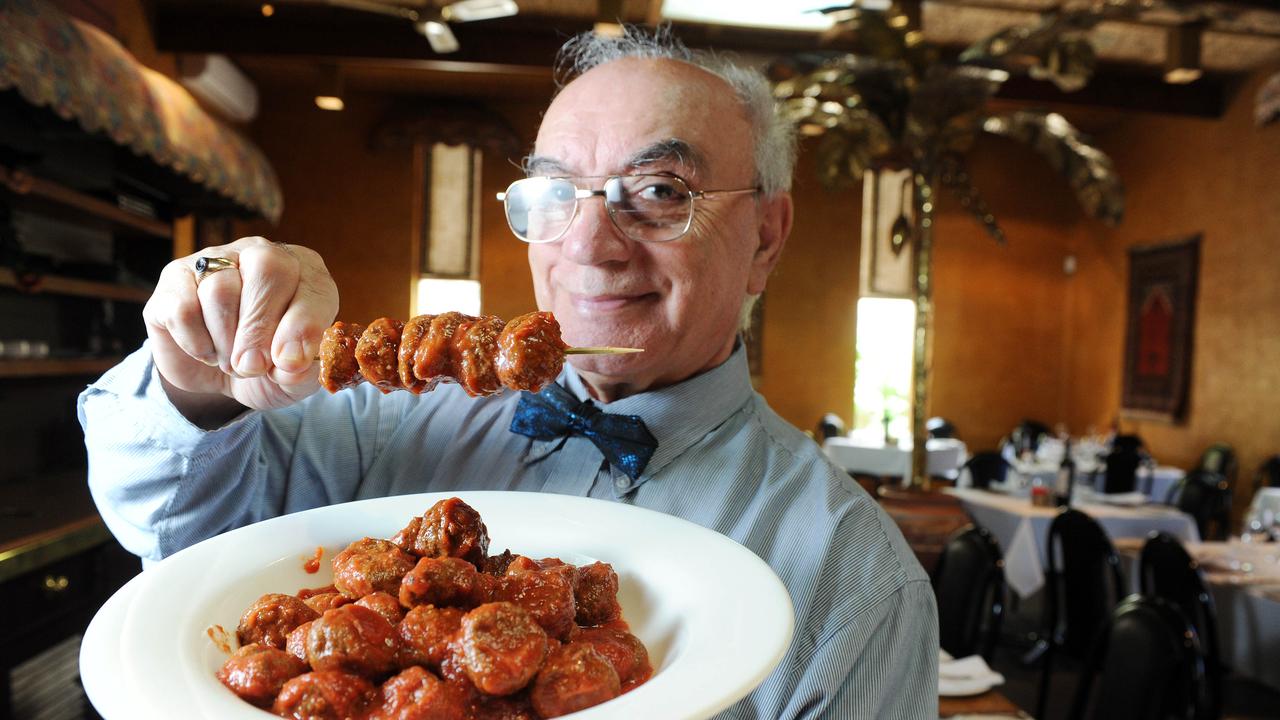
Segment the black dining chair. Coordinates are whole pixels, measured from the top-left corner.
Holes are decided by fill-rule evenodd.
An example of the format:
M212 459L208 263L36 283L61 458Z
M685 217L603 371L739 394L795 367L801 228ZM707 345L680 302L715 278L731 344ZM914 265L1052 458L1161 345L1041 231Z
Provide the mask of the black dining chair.
M1069 717L1090 720L1166 720L1172 718L1194 720L1204 717L1204 710L1196 690L1204 685L1204 667L1195 631L1178 607L1160 598L1132 595L1118 604L1105 623L1082 671Z
M1046 552L1048 564L1045 580L1045 614L1041 636L1046 645L1042 657L1042 669L1035 717L1044 718L1048 706L1052 669L1058 656L1079 663L1087 657L1095 639L1121 597L1124 585L1119 558L1109 538L1099 524L1085 513L1072 509L1063 509L1051 522L1048 533Z
M1104 473L1103 493L1123 493L1135 491L1137 484L1137 471L1143 460L1140 448L1127 445L1114 446L1104 460Z
M1196 469L1189 473L1170 489L1166 502L1193 517L1202 540L1225 540L1229 533L1231 498L1231 488L1223 475L1203 469Z
M1259 489L1265 487L1280 487L1280 455L1272 455L1264 461L1260 465L1254 476L1254 494Z
M953 439L957 437L957 430L953 423L945 418L936 416L926 420L926 430L930 439Z
M1142 548L1139 566L1140 589L1143 595L1163 598L1179 607L1197 633L1204 661L1206 677L1201 705L1205 711L1204 720L1215 720L1221 716L1223 670L1218 645L1218 630L1214 601L1199 566L1177 539L1167 533L1159 532L1151 535Z
M942 649L957 658L980 654L990 663L998 640L1006 605L1006 589L1001 548L993 535L987 529L971 525L958 531L945 545L935 567L932 582L937 601L940 642Z
M844 436L845 432L845 426L843 421L840 416L834 413L827 413L822 416L817 425L816 434L816 439L820 444L825 440L834 437Z
M992 482L1003 483L1010 468L1009 463L996 451L980 451L968 459L962 467L962 471L967 469L971 479L971 486L980 489L987 489Z
M1223 442L1218 442L1209 446L1201 455L1197 468L1218 473L1224 477L1230 486L1234 486L1238 475L1238 463L1236 453L1230 444Z

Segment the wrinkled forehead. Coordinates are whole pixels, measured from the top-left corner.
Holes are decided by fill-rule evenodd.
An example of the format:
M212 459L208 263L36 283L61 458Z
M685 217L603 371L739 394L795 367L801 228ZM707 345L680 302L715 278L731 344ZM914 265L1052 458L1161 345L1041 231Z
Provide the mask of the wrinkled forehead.
M723 79L697 66L676 60L624 59L594 68L567 85L552 103L544 116L529 169L533 174L602 175L648 170L670 171L692 179L747 179L753 174L750 128L736 93Z

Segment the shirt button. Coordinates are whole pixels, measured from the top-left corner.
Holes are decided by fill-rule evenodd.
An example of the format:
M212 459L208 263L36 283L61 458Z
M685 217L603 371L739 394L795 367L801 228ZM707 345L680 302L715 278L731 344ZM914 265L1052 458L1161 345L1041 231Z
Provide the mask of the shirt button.
M614 482L616 488L622 490L626 489L629 485L627 477L617 477Z

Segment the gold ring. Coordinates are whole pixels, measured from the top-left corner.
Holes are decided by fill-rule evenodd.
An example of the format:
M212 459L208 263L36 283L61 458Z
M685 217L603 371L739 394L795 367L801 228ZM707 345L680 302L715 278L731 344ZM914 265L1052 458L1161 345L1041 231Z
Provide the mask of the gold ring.
M196 277L197 283L206 277L221 270L238 268L238 264L234 259L223 257L211 257L201 256L196 259L195 264Z

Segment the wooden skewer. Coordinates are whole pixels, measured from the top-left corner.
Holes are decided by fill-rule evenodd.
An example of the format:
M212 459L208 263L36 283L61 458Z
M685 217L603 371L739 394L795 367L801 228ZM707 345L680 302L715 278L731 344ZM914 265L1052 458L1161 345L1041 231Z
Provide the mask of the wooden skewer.
M564 350L564 355L626 354L644 352L643 348L603 346L587 347L569 347Z
M627 354L643 352L643 348L620 347L608 346L588 346L584 347L569 347L564 350L564 355L594 355ZM313 360L318 361L321 359L318 354Z

